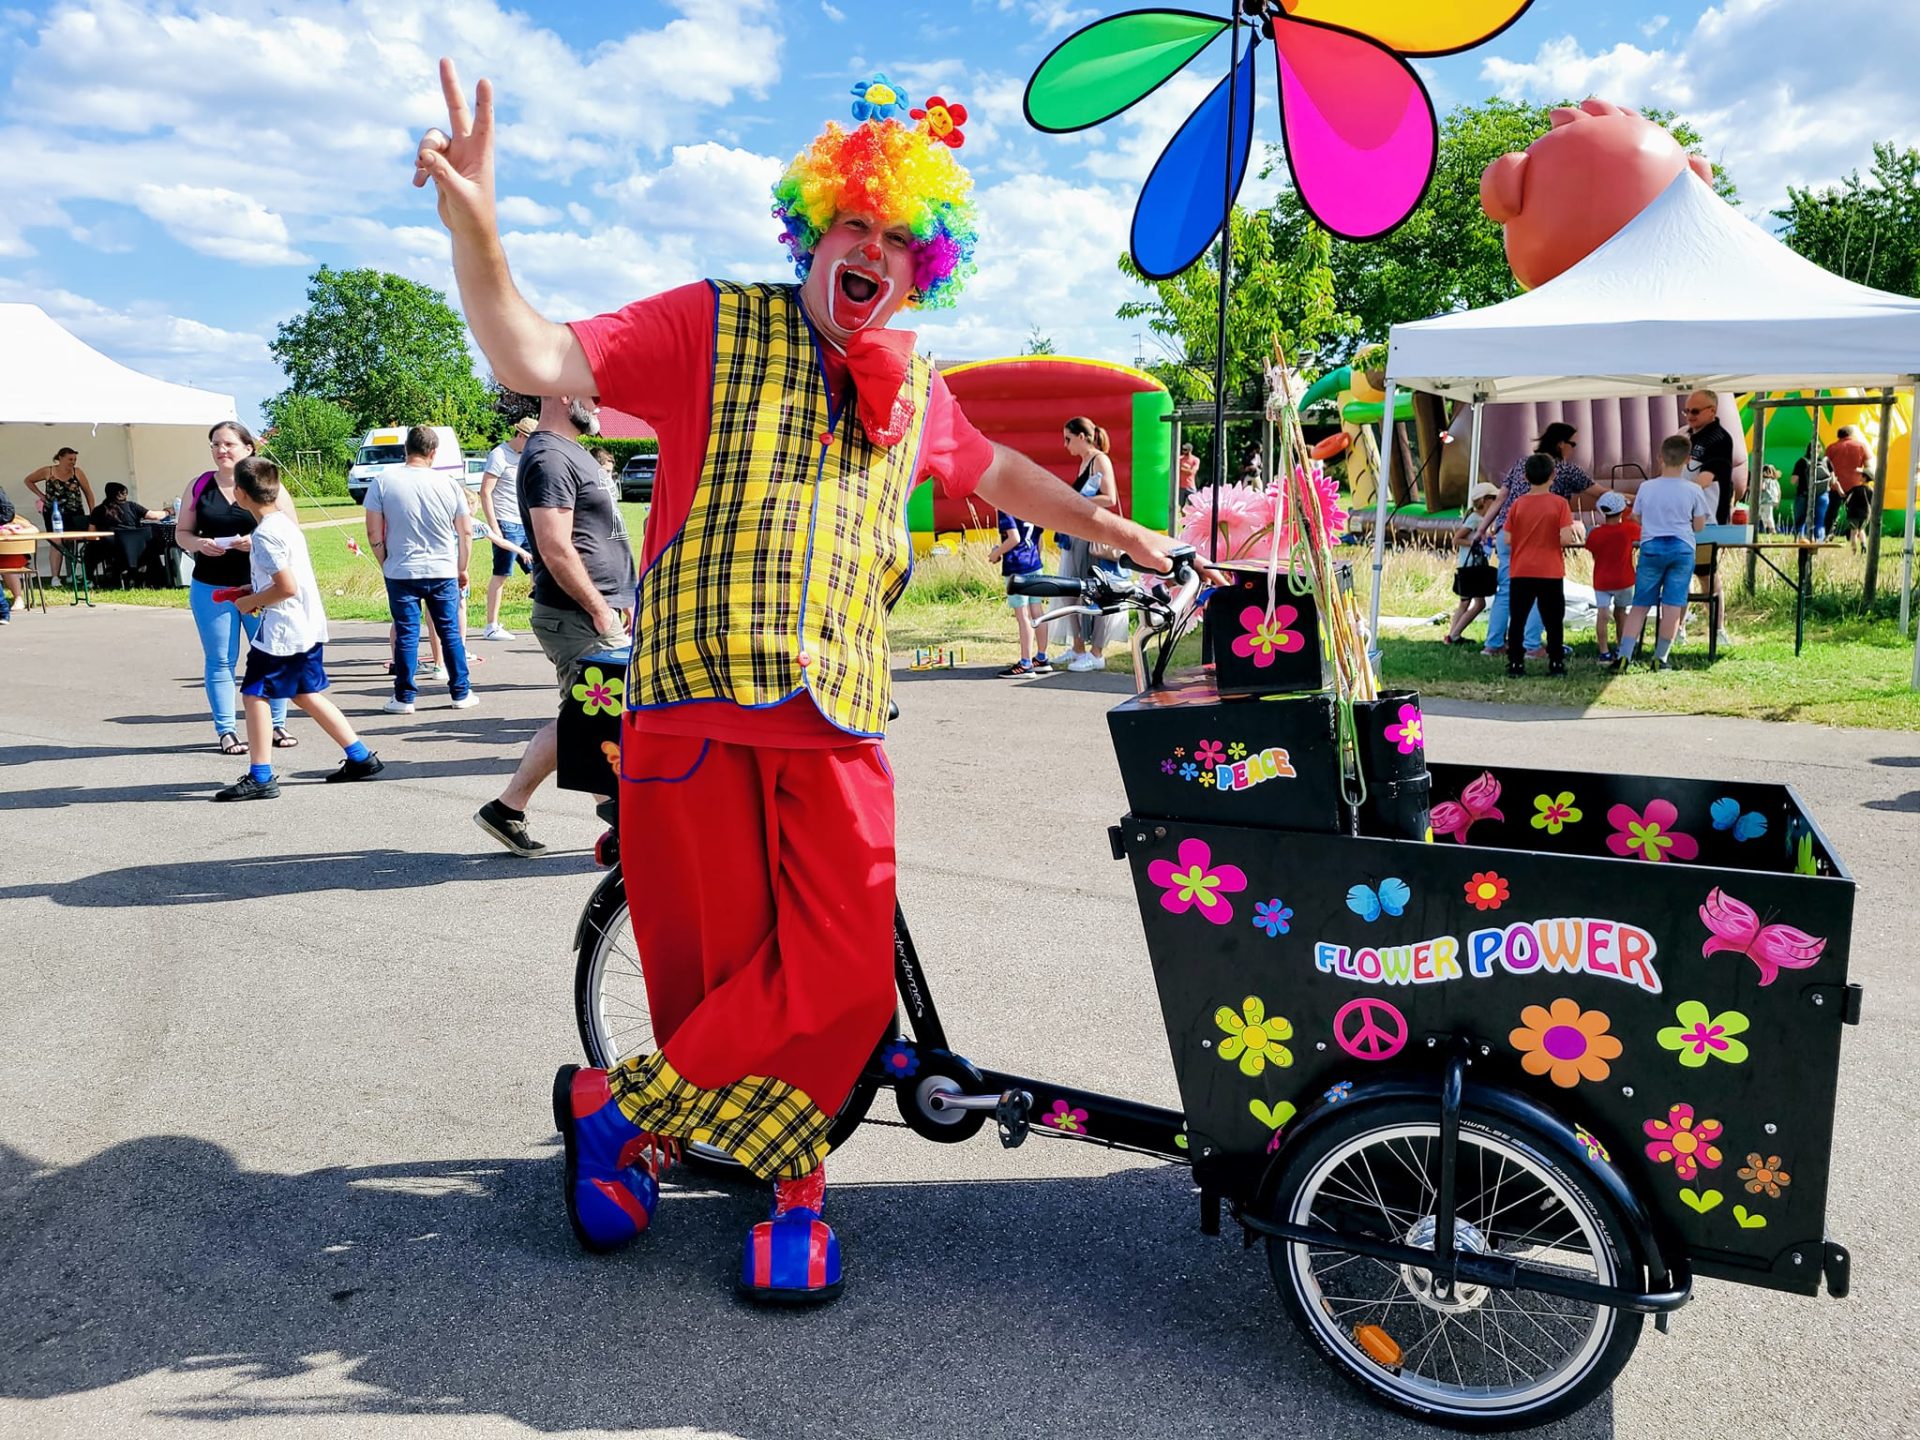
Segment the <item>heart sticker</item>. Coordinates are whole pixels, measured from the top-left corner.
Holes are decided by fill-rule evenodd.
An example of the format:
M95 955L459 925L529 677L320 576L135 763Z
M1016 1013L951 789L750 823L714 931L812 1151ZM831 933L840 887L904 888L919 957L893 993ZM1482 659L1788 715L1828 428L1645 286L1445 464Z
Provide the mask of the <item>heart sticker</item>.
M1719 1206L1725 1198L1719 1189L1708 1189L1703 1193L1699 1193L1689 1186L1680 1190L1680 1197L1685 1204L1697 1213L1704 1214Z
M1296 1107L1290 1102L1283 1101L1270 1109L1261 1099L1249 1100L1249 1109L1253 1116L1271 1130L1278 1130L1290 1121L1296 1113Z
M1744 1229L1755 1229L1764 1228L1767 1224L1767 1218L1763 1215L1749 1212L1744 1205L1736 1204L1733 1209L1733 1215L1738 1225Z

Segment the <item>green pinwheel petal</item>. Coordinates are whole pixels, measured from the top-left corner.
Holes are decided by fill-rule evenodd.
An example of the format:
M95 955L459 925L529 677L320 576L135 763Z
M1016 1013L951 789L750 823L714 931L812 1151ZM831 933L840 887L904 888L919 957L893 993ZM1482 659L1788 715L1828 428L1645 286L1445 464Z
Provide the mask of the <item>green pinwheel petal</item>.
M1129 108L1168 80L1228 28L1224 19L1182 11L1150 10L1121 14L1092 24L1061 43L1036 69L1026 90L1024 106L1029 122L1042 131L1068 132L1098 124Z

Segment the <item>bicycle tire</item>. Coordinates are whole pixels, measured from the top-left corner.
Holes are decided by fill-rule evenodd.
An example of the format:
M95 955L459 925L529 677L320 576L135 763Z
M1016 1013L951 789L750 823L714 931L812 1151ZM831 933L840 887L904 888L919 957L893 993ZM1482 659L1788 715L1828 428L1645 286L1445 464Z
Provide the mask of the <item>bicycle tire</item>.
M637 951L632 932L621 870L617 866L604 875L589 899L575 933L574 1007L577 1028L588 1063L597 1068L611 1069L629 1055L651 1050L653 1038ZM830 1151L842 1145L864 1121L881 1081L865 1073L860 1076L827 1131ZM695 1142L684 1148L688 1159L714 1171L741 1173L743 1169L729 1152ZM618 966L621 976L618 1012L610 1018L608 984L611 966ZM895 1036L896 1022L877 1040L876 1049Z

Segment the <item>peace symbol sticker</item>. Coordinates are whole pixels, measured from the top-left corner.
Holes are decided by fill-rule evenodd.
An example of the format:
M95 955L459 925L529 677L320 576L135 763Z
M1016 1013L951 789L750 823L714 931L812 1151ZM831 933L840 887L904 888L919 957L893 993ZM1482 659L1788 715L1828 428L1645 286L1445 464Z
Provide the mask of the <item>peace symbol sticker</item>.
M1344 1052L1356 1059L1373 1062L1384 1061L1398 1054L1408 1041L1408 1027L1406 1019L1396 1006L1384 1000L1368 996L1355 999L1342 1006L1334 1017L1333 1026L1336 1041Z

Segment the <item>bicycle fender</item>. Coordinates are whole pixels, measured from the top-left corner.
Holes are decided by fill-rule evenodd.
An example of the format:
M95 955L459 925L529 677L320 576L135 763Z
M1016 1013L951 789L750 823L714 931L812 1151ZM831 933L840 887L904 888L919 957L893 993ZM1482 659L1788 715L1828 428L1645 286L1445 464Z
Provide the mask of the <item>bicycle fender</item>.
M573 940L573 952L578 955L596 930L604 930L607 922L626 902L621 868L615 867L604 876L594 890L580 916Z

